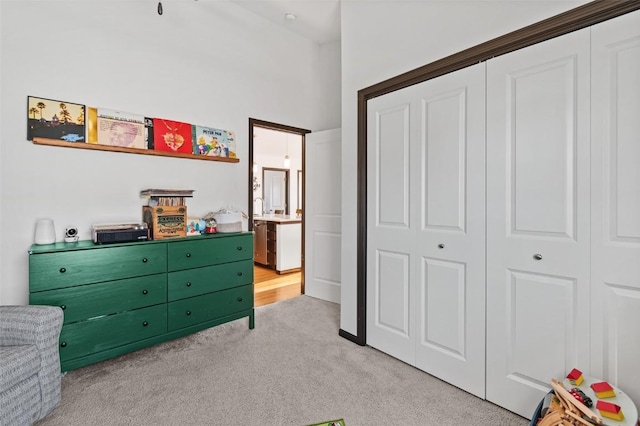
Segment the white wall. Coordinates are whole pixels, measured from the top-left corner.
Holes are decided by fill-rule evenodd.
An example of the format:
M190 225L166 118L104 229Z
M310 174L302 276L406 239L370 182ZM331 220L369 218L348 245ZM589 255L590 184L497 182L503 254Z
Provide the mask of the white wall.
M341 45L341 41L324 44L320 46L320 75L321 83L318 87L322 89L320 95L320 101L318 104L321 108L319 113L319 117L322 121L319 129L325 130L337 128L341 127ZM330 87L330 91L325 89Z
M450 0L446 1L382 1L365 0L361 1L342 1L341 6L342 36L341 54L342 78L342 261L341 329L356 335L357 221L356 213L357 177L357 91L405 72L586 3L588 1L546 1L542 0L502 1L481 0L469 1Z
M247 211L248 117L317 130L336 120L321 104L324 92L336 90L338 85L320 77L323 70L339 65L338 59L327 62L321 47L226 1L164 1L164 16L158 16L153 1L71 0L1 0L0 5L1 75L0 132L1 191L0 304L28 304L28 249L33 240L35 219L49 216L55 221L58 240L62 240L65 225L78 225L81 239L89 239L91 224L141 219L139 191L148 187L195 188L195 197L187 202L190 216L226 206ZM28 95L115 109L236 131L239 164L72 149L35 145L26 140L26 100Z

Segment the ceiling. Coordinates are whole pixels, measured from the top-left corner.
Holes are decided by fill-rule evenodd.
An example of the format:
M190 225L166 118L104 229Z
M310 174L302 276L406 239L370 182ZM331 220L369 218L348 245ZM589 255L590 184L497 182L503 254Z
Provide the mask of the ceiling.
M319 44L335 42L340 41L340 0L231 0L236 4L272 22ZM296 19L292 21L285 19L287 12L296 15Z

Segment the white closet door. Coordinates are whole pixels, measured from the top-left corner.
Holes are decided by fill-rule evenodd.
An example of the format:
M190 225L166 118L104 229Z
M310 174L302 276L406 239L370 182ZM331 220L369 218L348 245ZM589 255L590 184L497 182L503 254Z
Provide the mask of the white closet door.
M412 197L417 217L417 271L415 284L419 288L417 311L416 367L480 397L485 397L485 64L483 63L417 85L419 121L411 123L420 129L419 139L414 141L416 166L412 175Z
M592 374L603 378L624 390L636 403L640 403L640 370L638 366L640 345L640 12L635 12L592 27L592 206L592 310L593 314L592 327Z
M590 80L589 29L585 29L490 60L487 64L487 394L488 400L528 418L549 388L550 379L562 377L574 366L587 372L589 365L590 285L589 280L590 222L589 175L590 159L589 88Z
M416 267L415 242L416 220L409 214L417 200L410 195L410 177L415 157L412 144L419 129L411 129L413 109L411 99L414 88L410 87L368 101L367 205L367 344L410 364L415 365L415 345Z
M368 344L472 393L484 398L485 345L484 166L485 80L484 63L368 101L368 117L367 338Z

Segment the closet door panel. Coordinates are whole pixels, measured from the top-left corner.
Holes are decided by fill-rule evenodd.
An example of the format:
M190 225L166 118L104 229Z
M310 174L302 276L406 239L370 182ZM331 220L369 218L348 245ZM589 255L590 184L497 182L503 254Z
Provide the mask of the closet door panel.
M485 240L484 236L485 208L485 64L479 64L417 85L416 105L419 112L417 149L416 156L419 162L418 172L413 176L415 199L419 201L419 227L416 231L416 254L420 256L422 266L418 272L418 336L416 351L416 367L484 399L485 365Z
M640 169L640 36L640 12L634 12L592 27L592 154L592 242L592 328L593 374L603 378L624 390L636 402L640 402L640 371L637 367L640 348Z
M410 210L413 201L410 195L411 151L411 121L412 108L406 89L368 101L368 166L367 189L368 196L367 255L367 340L370 345L412 365L415 360L415 331L413 285L415 272L414 237L412 231Z
M562 377L574 367L586 369L589 364L589 150L589 81L590 75L588 28L490 60L487 66L487 399L526 417L530 417L537 403L549 389L550 377Z
M507 200L511 206L507 220L512 235L538 235L550 238L573 238L575 233L575 195L576 191L574 153L575 135L572 130L575 116L575 94L574 77L576 65L575 57L568 57L542 64L536 64L508 74L506 83L507 95L507 150L510 155L507 159Z

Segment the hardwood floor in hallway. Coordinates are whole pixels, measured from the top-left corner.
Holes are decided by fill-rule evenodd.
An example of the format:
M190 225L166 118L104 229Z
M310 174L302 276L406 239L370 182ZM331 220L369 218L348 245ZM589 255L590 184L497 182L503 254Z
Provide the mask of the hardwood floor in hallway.
M254 306L257 307L269 304L301 295L301 271L279 274L274 270L264 267L258 265L254 265Z

